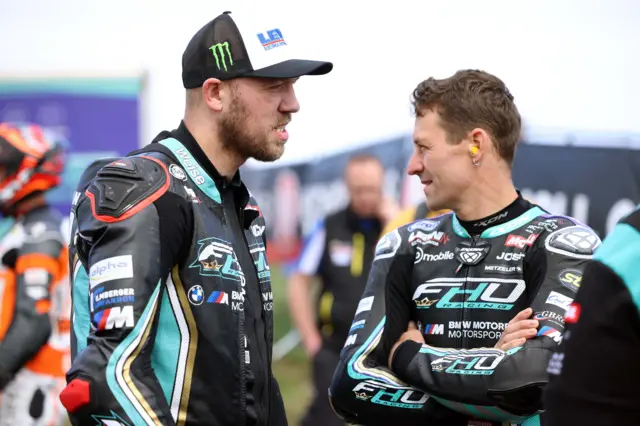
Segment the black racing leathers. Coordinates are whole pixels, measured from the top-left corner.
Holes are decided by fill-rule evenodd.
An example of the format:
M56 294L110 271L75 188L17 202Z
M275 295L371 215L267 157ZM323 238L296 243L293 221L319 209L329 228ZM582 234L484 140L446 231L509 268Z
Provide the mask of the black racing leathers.
M74 425L85 425L108 420L130 425L286 425L282 399L271 369L272 323L272 298L269 267L265 256L264 221L259 209L238 176L229 182L217 174L182 123L176 131L162 133L155 142L128 156L103 166L84 191L75 197L74 243L70 251L73 269L74 341L73 364L66 378L69 384L61 396Z
M548 368L550 383L545 389L545 411L542 417L544 426L564 426L569 425L592 426L610 425L614 426L634 426L640 423L640 389L637 384L640 379L640 278L638 267L640 260L640 210L636 210L618 223L606 237L582 275L577 277L581 284L575 299L565 317L567 328L562 342L550 360Z
M330 396L334 409L348 421L364 425L459 425L476 424L473 419L519 422L537 415L541 409L541 390L547 382L546 368L553 349L562 337L564 312L574 296L575 288L569 277L580 272L600 241L593 231L570 218L552 215L520 198L508 209L472 226L463 226L452 213L406 225L384 236L379 243L367 286L359 305L330 390ZM531 306L539 323L538 335L521 346L507 352L493 348L508 322L520 311ZM410 341L403 342L394 354L392 370L387 367L389 352L412 319L424 335L425 345ZM478 226L483 230L474 235L473 226Z

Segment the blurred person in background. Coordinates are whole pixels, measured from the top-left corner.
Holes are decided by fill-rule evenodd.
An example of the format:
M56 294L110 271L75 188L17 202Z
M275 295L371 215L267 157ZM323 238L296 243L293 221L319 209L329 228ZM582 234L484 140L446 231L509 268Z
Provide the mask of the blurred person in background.
M66 240L67 232L61 229L63 222L61 215L46 203L45 193L60 184L64 166L63 145L58 137L33 124L0 123L0 210L3 216L0 222L0 332L0 425L61 425L67 416L57 396L65 385L64 377L69 365L70 293L69 287Z
M333 66L330 62L302 60L295 56L295 39L287 38L286 27L277 27L260 12L247 15L225 12L204 25L190 40L182 57L182 80L186 93L185 115L176 130L161 132L150 144L100 168L93 165L80 182L72 209L70 259L73 265L73 358L61 399L74 425L105 424L152 425L234 425L285 426L287 421L280 390L272 371L273 305L269 266L266 256L265 221L256 202L241 179L238 169L249 158L272 163L283 155L288 136L286 126L300 107L293 86L300 76L329 74Z
M396 215L393 219L388 222L383 231L381 236L385 235L397 228L415 221L422 219L437 217L450 211L446 209L437 210L433 211L428 208L427 201L423 201L418 204L405 209Z
M520 115L504 82L483 71L463 70L446 79L429 78L418 85L412 94L415 114L414 149L407 172L421 179L430 210L451 209L452 213L406 225L384 236L378 244L368 282L353 321L354 326L347 339L329 392L335 411L348 421L366 425L404 424L444 424L453 426L516 424L537 425L542 407L542 390L547 382L547 365L564 332L563 316L575 293L575 287L565 280L570 273L579 275L601 241L591 229L569 217L555 216L523 199L513 184L511 170L520 132Z
M596 251L594 257L582 274L575 272L572 281L579 289L565 316L566 330L562 343L549 362L550 383L545 390L543 422L544 426L563 426L567 425L596 426L608 425L629 426L640 424L640 334L640 209L637 210L619 222Z
M315 395L302 422L303 426L325 425L344 425L343 421L335 415L325 394L339 360L339 354L346 338L359 300L365 287L367 276L374 254L375 247L383 227L397 212L397 204L383 195L384 167L375 156L362 155L352 157L347 163L344 173L344 180L349 194L349 203L345 208L328 216L317 223L303 247L295 270L288 285L289 309L307 354L312 362L312 379L315 391ZM314 307L311 300L311 284L316 277L320 278L321 288Z

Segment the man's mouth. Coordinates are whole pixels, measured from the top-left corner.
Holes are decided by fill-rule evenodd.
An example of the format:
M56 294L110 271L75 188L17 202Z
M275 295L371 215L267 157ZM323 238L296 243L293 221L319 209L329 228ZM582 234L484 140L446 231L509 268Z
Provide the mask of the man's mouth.
M432 184L432 180L424 180L420 182L425 186L425 187L430 185Z
M273 128L273 129L276 133L281 141L285 141L287 140L289 136L285 126L289 123L285 123L285 124L280 125Z

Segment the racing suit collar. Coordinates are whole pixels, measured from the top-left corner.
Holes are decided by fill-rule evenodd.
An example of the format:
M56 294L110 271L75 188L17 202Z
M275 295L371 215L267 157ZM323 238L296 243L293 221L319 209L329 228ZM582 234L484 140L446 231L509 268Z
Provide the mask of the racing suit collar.
M181 142L186 147L196 160L205 170L216 183L218 185L222 187L231 186L236 188L242 186L242 184L239 171L236 172L230 181L221 175L205 154L201 147L187 128L183 120L182 119L177 129L170 132L170 137L173 137Z
M519 190L518 192L518 197L508 206L494 214L484 218L472 221L465 221L458 219L460 224L465 228L470 235L476 235L480 234L487 229L507 222L525 213L525 212L533 207L531 203L523 198Z
M168 138L175 138L187 149L204 170L214 181L219 190L223 192L230 191L233 195L236 207L246 209L250 199L249 191L243 183L240 176L240 172L238 170L230 181L219 173L218 171L208 158L186 126L183 120L177 128L171 131L162 131L151 143L157 143ZM245 217L246 221L250 221L254 219L258 213L251 211Z

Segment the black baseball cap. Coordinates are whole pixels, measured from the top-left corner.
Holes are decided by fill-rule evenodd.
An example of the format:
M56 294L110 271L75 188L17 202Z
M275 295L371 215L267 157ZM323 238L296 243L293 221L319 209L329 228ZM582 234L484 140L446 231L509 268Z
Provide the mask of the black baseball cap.
M287 34L279 27L259 22L255 23L247 17L235 15L230 12L224 12L202 27L191 39L182 57L182 74L183 84L186 89L201 87L208 78L216 78L220 80L227 80L240 77L293 78L305 75L323 75L329 73L333 67L332 62L299 59L294 56ZM255 13L253 18L259 21L260 14Z

